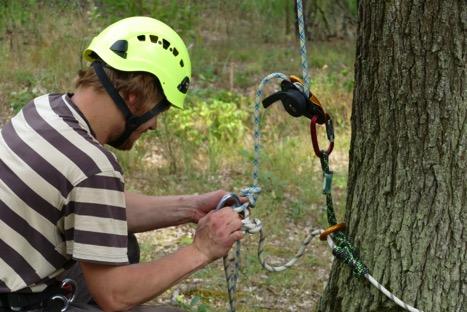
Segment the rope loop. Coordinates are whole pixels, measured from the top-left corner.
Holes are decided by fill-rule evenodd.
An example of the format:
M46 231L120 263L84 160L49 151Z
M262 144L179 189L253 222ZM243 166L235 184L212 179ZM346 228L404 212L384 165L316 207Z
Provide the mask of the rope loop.
M249 207L254 207L256 206L257 194L259 194L261 191L261 187L253 185L253 186L246 187L240 190L240 195L248 198L248 201Z
M357 252L344 233L340 232L342 225L337 225L331 194L332 172L329 168L329 155L332 151L334 146L334 132L332 120L323 110L324 118L320 122L317 115L311 116L310 130L313 149L315 154L319 157L324 177L323 190L326 200L327 219L330 226L326 231L320 230L310 230L299 250L294 257L282 265L276 266L268 264L263 257L265 239L261 221L257 219L250 219L250 207L255 207L258 193L262 190L259 186L260 132L260 106L265 84L274 79L289 80L287 76L281 73L272 73L261 80L260 84L256 92L253 121L254 125L253 185L242 189L240 195L248 198L248 202L241 204L239 197L232 193L224 196L216 209L220 209L229 199L236 201L233 209L243 217L242 231L252 234L259 232L260 236L258 248L258 256L261 264L266 270L274 272L282 271L292 266L304 253L306 247L313 238L321 234L326 238L333 254L351 267L355 275L366 278L376 287L397 304L411 312L422 312L401 301L381 285L369 274L369 270L358 257ZM228 291L230 312L236 312L236 286L239 275L240 265L240 241L236 241L235 251L223 258ZM300 51L303 76L303 92L308 96L310 85L310 78L308 71L305 30L302 0L296 0L297 8L297 16L299 24ZM329 144L327 150L320 150L316 130L316 125L319 121L319 124L326 123L326 131ZM311 100L313 104L320 106L319 102L313 95Z

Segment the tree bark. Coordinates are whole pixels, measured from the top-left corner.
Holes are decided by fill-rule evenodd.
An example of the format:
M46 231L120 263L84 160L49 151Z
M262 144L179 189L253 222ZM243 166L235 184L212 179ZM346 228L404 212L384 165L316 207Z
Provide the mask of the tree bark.
M352 130L347 201L345 219L350 239L359 250L361 258L375 278L405 302L426 312L441 311L464 311L467 306L467 238L466 215L467 185L466 146L467 142L466 53L467 6L463 0L413 0L399 1L361 0L359 4L355 85L352 115ZM384 312L403 311L364 279L354 278L348 266L335 259L327 286L317 311L335 312L372 311Z

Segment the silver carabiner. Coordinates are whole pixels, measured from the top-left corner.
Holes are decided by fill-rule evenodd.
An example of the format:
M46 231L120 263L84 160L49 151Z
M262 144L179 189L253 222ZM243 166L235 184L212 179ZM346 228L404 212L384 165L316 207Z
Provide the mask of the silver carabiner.
M75 281L73 279L67 278L62 281L61 286L62 289L67 290L68 287L71 287L71 297L70 297L63 295L57 295L53 296L50 300L52 301L57 300L59 300L63 302L63 306L60 311L62 312L66 312L68 309L70 305L74 300L76 296L77 285Z
M229 193L225 195L224 195L219 202L215 210L218 210L226 206L226 204L229 200L233 200L234 202L234 206L232 207L237 207L241 206L241 202L239 197L234 193Z
M62 289L66 289L69 286L71 286L71 298L67 297L69 296L66 297L70 304L71 303L72 303L76 297L77 284L76 283L73 279L67 278L63 280L61 286Z
M63 302L63 306L60 311L63 312L67 311L69 307L70 303L69 299L63 295L55 295L49 300L53 301L55 300L59 300Z

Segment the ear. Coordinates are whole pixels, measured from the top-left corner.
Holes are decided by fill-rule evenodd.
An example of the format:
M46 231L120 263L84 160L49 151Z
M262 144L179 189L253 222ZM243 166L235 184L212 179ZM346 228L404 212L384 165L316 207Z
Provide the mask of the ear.
M128 107L131 111L133 113L137 112L139 107L138 106L137 95L134 93L129 92L125 98L126 104L127 102Z

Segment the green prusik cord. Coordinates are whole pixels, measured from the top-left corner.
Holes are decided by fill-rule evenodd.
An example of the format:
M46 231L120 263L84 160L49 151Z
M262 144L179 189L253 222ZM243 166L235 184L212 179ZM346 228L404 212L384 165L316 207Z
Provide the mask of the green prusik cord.
M361 277L368 273L368 269L358 257L354 246L350 242L347 237L343 232L337 232L330 235L335 241L335 246L332 251L335 256L351 267L356 276ZM337 223L333 205L332 194L331 196L332 172L329 168L329 156L325 151L321 151L320 162L324 177L323 193L326 197L326 209L328 222L330 226L334 225Z
M281 73L273 73L264 78L261 82L256 93L254 116L254 148L253 171L253 185L242 190L242 196L247 196L249 200L247 204L234 208L235 211L244 215L243 231L251 234L259 232L260 236L258 248L258 255L261 265L267 270L273 272L282 271L292 266L304 253L306 247L314 237L320 234L323 230L310 230L298 252L287 262L278 266L271 265L266 262L263 255L265 237L263 233L261 221L257 219L249 219L249 208L256 205L257 196L261 190L259 186L260 133L260 105L265 84L274 79L288 80L287 76ZM348 265L356 276L365 278L384 294L398 305L411 312L422 312L402 301L380 284L369 274L369 270L358 257L355 248L344 233L339 231L331 234L327 239L334 255ZM224 259L224 267L228 289L230 312L236 312L236 287L239 275L240 265L240 242L236 242L236 251ZM329 154L321 150L320 161L324 179L323 192L326 198L326 209L327 219L330 226L336 225L337 221L334 210L331 192L333 174L329 167ZM310 78L308 71L305 30L302 0L296 0L299 29L301 64L304 82L303 86L305 94L309 94Z
M281 73L273 73L262 79L256 93L254 116L254 148L253 171L253 183L250 187L245 188L251 207L254 207L257 199L257 194L262 190L259 186L259 170L260 148L260 105L265 84L274 79L288 80L287 76ZM238 273L240 264L240 243L236 244L235 257L231 258L224 257L224 266L228 288L230 311L235 312L235 297L236 285L238 278ZM309 94L310 79L308 69L305 32L304 30L303 7L301 0L297 0L297 16L299 24L300 51L301 59L301 63L304 81L304 88L305 94ZM263 266L267 269L274 270L277 268L267 264L262 257L263 255L264 236L261 229L260 221L253 220L260 224L252 225L255 230L260 232L260 241L258 251L258 255ZM304 241L303 246L294 258L279 269L290 267L297 259L303 255L304 249L308 244L319 232L311 231L308 236ZM234 272L228 272L232 265L236 266ZM247 211L246 206L243 210Z

